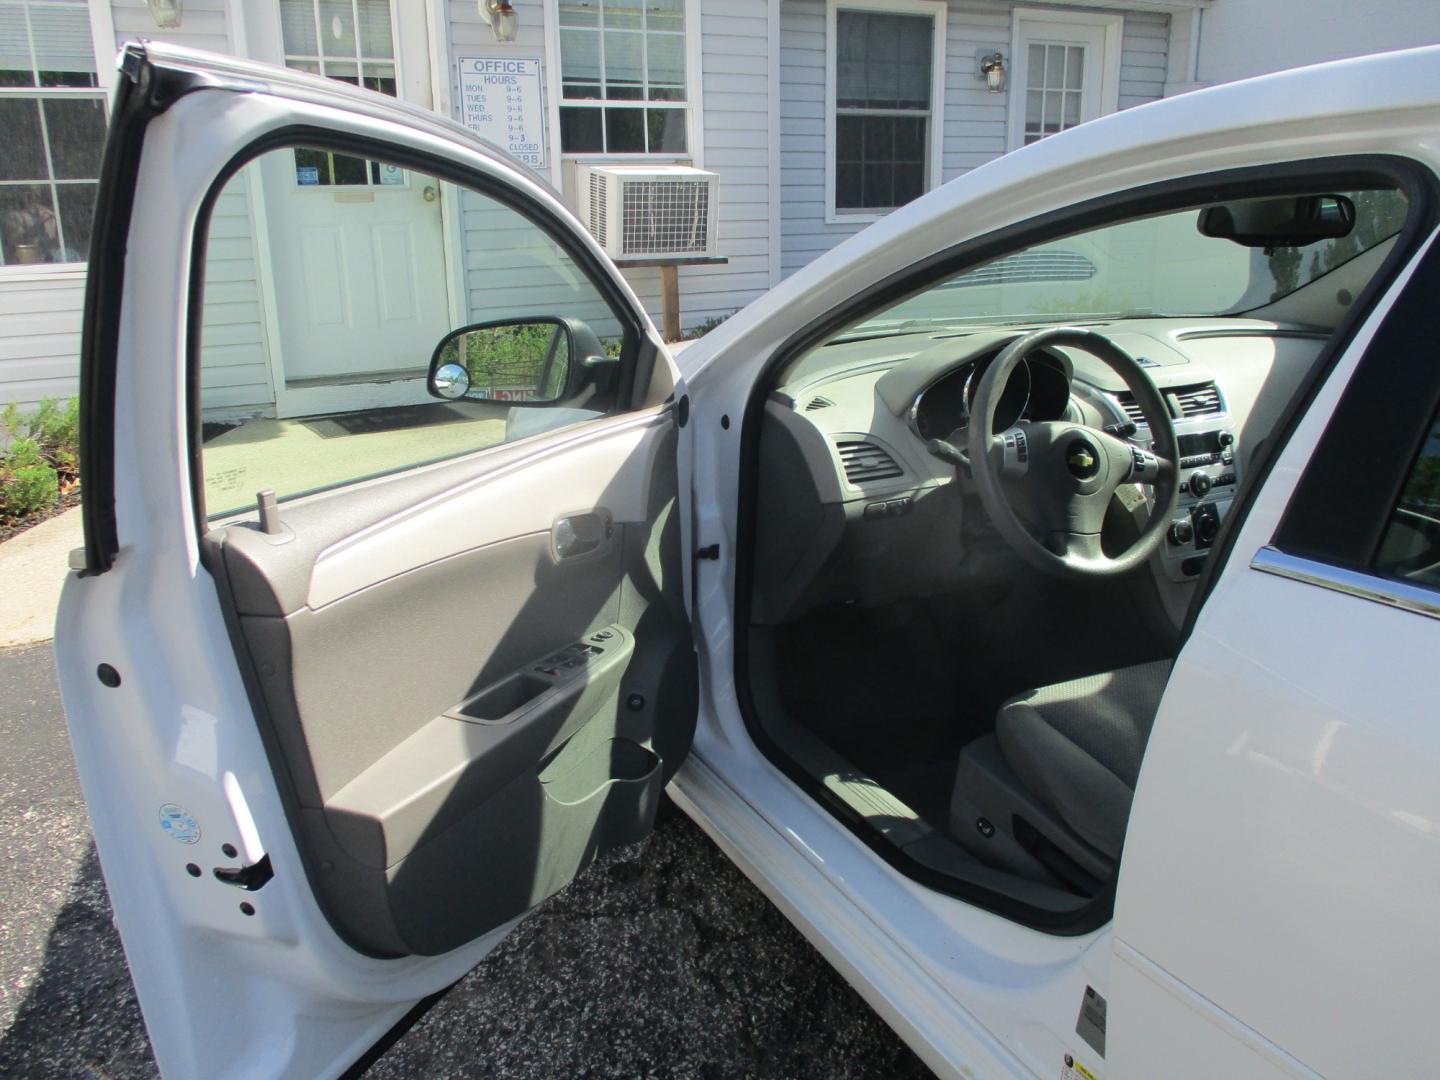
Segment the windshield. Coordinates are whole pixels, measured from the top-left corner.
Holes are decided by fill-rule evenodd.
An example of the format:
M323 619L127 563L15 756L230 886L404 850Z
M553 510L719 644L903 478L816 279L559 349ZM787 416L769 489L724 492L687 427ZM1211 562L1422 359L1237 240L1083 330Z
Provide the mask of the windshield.
M1279 300L1397 234L1404 220L1407 200L1399 190L1345 192L1355 205L1357 223L1348 235L1299 247L1260 249L1202 235L1197 226L1200 208L1124 222L1027 248L958 274L848 330L846 337L956 322L986 324L1168 315L1234 315Z

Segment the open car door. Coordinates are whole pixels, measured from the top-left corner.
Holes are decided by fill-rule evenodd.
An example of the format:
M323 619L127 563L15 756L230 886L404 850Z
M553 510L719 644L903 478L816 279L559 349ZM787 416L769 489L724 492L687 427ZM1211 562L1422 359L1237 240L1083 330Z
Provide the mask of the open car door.
M56 634L64 703L105 878L160 1068L170 1076L337 1076L422 999L460 978L531 907L567 883L601 851L648 834L662 787L688 752L696 714L696 665L684 594L684 522L676 454L684 412L673 368L639 302L573 215L524 169L436 115L307 75L149 44L125 52L97 207L84 328L82 386L85 547L65 588ZM430 285L424 254L442 242L451 262ZM275 397L255 406L254 371Z

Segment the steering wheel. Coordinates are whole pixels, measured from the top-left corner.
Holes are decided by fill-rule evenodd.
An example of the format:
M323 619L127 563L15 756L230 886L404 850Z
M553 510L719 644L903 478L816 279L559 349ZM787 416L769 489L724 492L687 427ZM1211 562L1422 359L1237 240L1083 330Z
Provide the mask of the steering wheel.
M984 370L974 394L968 430L968 446L972 475L982 502L996 528L1024 560L1044 571L1068 577L1110 576L1126 573L1143 563L1161 544L1178 498L1176 438L1170 415L1157 388L1138 362L1103 335L1088 330L1062 327L1037 330L1012 341ZM1011 373L1033 352L1058 345L1081 349L1109 366L1130 389L1151 431L1153 453L1102 430L1071 422L1027 422L992 435L997 405ZM1111 558L1101 549L1101 530L1112 497L1122 483L1150 484L1154 497L1149 523L1127 550Z

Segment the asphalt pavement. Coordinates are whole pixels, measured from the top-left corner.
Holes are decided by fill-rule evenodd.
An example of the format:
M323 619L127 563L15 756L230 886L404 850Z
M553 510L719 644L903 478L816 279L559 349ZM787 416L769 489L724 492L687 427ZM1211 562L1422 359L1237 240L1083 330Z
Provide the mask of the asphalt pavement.
M372 1066L366 1077L385 1080L407 1077L928 1077L929 1072L787 921L683 814L666 803L652 838L607 856L536 912ZM110 911L67 741L49 645L0 651L0 964L0 1076L121 1080L155 1077L156 1071Z

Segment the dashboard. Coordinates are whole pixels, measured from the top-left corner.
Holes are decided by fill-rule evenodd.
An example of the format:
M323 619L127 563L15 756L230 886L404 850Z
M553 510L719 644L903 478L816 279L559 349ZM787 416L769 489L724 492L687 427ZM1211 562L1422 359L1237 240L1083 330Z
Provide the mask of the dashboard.
M767 531L775 532L775 614L841 598L851 582L822 587L826 568L859 566L875 560L887 561L859 602L883 602L886 593L915 594L954 586L957 539L937 546L936 536L974 535L976 522L961 522L965 502L949 494L957 479L954 468L925 450L930 438L963 445L979 375L1024 328L931 332L838 341L813 349L791 365L767 405L764 439L775 449L766 473L809 482L805 492L790 488L776 500ZM1246 472L1249 452L1269 431L1318 358L1327 335L1320 331L1243 318L1146 318L1091 325L1143 365L1168 405L1179 443L1182 476L1179 506L1153 566L1155 580L1172 591L1166 606L1180 613ZM996 431L1027 422L1063 420L1095 427L1135 424L1134 442L1148 445L1148 429L1127 387L1107 365L1076 349L1056 347L1032 356L1008 378L994 424ZM1124 487L1127 514L1148 516L1143 488ZM806 545L804 556L781 555L798 542Z
M997 433L1024 421L1046 421L1061 420L1073 415L1071 407L1071 375L1069 363L1057 354L1042 352L1029 357L1016 368L1002 390L993 427ZM943 375L917 396L911 410L912 427L922 440L949 438L952 433L967 428L976 388L987 367L999 355L997 350L962 364Z

